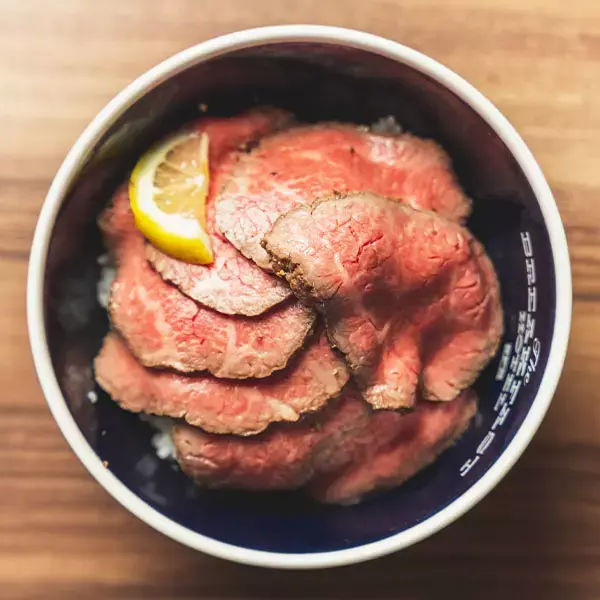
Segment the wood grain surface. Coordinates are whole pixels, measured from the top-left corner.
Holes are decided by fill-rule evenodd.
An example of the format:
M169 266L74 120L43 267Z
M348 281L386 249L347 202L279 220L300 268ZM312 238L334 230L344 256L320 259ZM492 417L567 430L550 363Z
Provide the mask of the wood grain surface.
M599 0L271 0L60 0L0 0L0 352L0 599L317 598L480 598L600 599L600 4ZM555 192L568 233L574 273L574 317L569 356L556 399L534 443L508 477L472 512L433 538L398 554L365 565L320 572L274 572L234 565L196 553L156 533L120 507L93 481L64 442L45 404L32 367L25 327L25 282L27 258L35 220L52 177L75 138L103 105L132 79L167 56L217 34L257 25L312 22L364 29L402 42L429 54L463 75L493 100L521 132L539 160Z

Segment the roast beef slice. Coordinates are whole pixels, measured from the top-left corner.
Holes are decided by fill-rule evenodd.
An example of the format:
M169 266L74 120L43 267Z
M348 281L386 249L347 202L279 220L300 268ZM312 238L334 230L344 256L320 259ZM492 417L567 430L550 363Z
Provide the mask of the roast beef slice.
M258 490L283 490L296 489L308 484L310 493L320 501L332 503L350 503L373 491L398 485L426 466L463 433L476 410L476 396L468 390L449 403L420 402L414 411L407 415L392 411L372 412L350 384L345 389L339 401L330 403L325 409L313 417L294 424L275 425L266 432L249 438L211 435L188 425L175 425L173 435L179 464L186 473L202 486Z
M354 446L352 458L335 472L322 472L309 485L313 496L326 503L355 503L371 492L397 487L431 463L463 434L477 410L477 397L471 390L467 390L450 402L443 403L419 402L414 411L408 414L386 411L378 411L373 414L368 425L353 441Z
M214 262L207 265L190 264L168 256L150 244L146 245L146 257L163 278L173 283L185 294L206 306L225 314L235 314L254 316L262 313L286 299L290 294L289 288L281 281L259 268L240 253L217 231L214 223L216 195L225 177L230 174L235 163L248 144L255 143L262 135L291 123L292 117L289 113L272 109L257 109L232 118L206 118L193 125L192 130L209 135L209 151L210 185L206 208L206 224L213 250Z
M271 269L271 263L260 242L279 216L297 207L337 192L371 191L386 196L398 198L417 208L431 209L455 221L463 221L470 212L470 202L455 179L448 156L436 143L406 134L394 136L377 135L362 128L333 124L323 124L314 126L295 127L263 138L257 148L241 159L217 198L216 226L243 254L265 269Z
M217 436L188 425L178 424L173 429L173 438L178 460L182 470L202 486L257 490L278 490L295 489L301 487L319 470L335 471L350 459L352 447L346 444L368 424L369 410L359 394L347 388L338 401L332 402L312 419L308 418L299 423L276 425L260 435L243 438L236 436Z
M137 229L130 209L127 190L123 188L115 195L112 205L101 215L100 224L118 267L117 277L112 286L109 307L110 320L124 338L133 354L147 367L168 367L182 372L207 371L218 377L235 378L265 377L277 370L284 368L290 358L301 346L313 327L315 316L312 310L291 299L265 313L254 318L224 315L199 304L181 293L177 288L164 281L149 265L145 257L145 240Z
M503 332L503 318L498 281L492 265L483 248L465 228L432 212L415 210L408 205L370 193L360 193L325 200L309 206L298 207L279 219L264 241L266 249L295 292L306 301L313 303L324 315L330 340L344 355L366 399L375 408L400 408L413 406L419 387L424 399L449 401L471 384L496 351Z
M332 396L337 396L348 379L348 373L344 362L330 347L323 333L316 336L291 360L286 369L263 379L230 380L217 378L208 374L194 374L186 375L166 370L149 369L142 366L129 351L120 337L114 332L107 334L102 348L95 360L95 373L97 382L111 397L127 410L184 419L189 423L212 433L246 435L259 433L276 421L297 421L303 413L320 410Z

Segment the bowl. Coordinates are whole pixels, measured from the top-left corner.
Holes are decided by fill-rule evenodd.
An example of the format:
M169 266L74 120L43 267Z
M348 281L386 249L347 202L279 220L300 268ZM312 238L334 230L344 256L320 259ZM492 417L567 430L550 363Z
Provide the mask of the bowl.
M512 467L536 432L551 401L565 357L571 317L571 278L566 240L557 207L537 162L512 126L484 96L457 75L430 58L397 43L361 32L329 27L297 25L248 30L213 39L175 55L135 80L100 112L73 146L55 177L41 211L31 251L27 296L29 333L37 373L50 408L65 438L86 468L117 501L155 529L188 546L225 559L265 567L320 568L365 561L407 547L448 525L480 501ZM152 429L136 416L121 410L94 387L92 360L109 325L105 312L96 302L97 258L103 251L95 220L102 207L143 150L157 138L206 109L210 115L227 115L264 104L290 109L305 121L336 119L368 124L388 115L417 135L434 138L449 152L461 184L475 202L469 226L485 246L499 273L505 317L505 334L498 354L476 382L481 407L468 432L434 464L399 488L347 507L318 505L291 493L266 494L199 490L167 461L158 460L151 445Z

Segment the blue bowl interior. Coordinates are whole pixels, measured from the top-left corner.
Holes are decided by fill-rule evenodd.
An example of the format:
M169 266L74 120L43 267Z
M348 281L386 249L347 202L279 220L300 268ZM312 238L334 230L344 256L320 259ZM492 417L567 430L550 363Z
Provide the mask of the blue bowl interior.
M286 553L322 552L355 547L391 536L419 523L451 503L482 477L511 441L531 407L545 368L553 331L555 308L554 268L549 240L536 199L517 163L492 129L464 102L436 82L409 67L370 53L327 44L273 44L238 52L192 67L154 89L123 114L96 146L63 204L53 232L45 280L47 333L58 380L75 420L97 454L126 486L154 508L181 525L215 539L247 548ZM290 109L305 121L338 120L368 124L388 114L417 135L434 138L449 152L462 185L475 202L469 227L484 244L499 273L507 329L501 350L476 383L481 409L467 433L433 465L398 489L377 495L351 508L320 506L298 493L253 493L200 491L171 463L158 460L149 442L153 431L136 416L121 410L97 388L100 400L94 405L85 398L93 386L92 360L109 325L105 312L96 303L97 257L103 250L94 219L145 147L166 132L199 115L198 104L207 104L209 115L231 115L253 106L266 104Z

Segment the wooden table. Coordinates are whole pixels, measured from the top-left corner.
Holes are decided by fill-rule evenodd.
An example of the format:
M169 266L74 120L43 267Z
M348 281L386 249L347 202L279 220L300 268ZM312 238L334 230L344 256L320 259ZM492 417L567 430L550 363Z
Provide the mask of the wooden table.
M600 343L600 219L600 2L596 0L299 0L151 0L60 0L0 0L0 331L0 435L0 599L305 598L558 598L563 599L600 598ZM550 180L567 227L574 271L575 305L570 353L556 399L537 438L513 472L473 511L437 536L399 554L361 566L313 573L271 572L229 564L186 549L156 533L120 507L90 477L67 446L47 410L32 367L26 333L24 299L27 258L35 221L51 178L76 137L100 108L133 78L169 55L215 35L255 25L308 22L362 28L395 39L437 58L470 80L494 101L524 135Z

